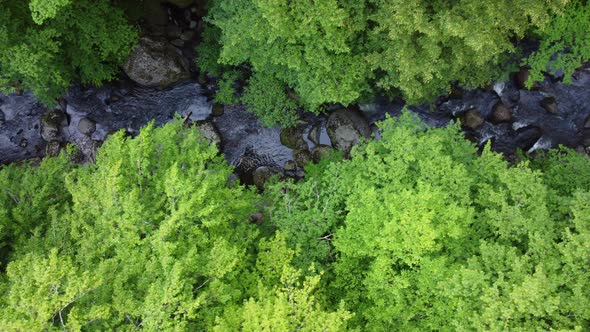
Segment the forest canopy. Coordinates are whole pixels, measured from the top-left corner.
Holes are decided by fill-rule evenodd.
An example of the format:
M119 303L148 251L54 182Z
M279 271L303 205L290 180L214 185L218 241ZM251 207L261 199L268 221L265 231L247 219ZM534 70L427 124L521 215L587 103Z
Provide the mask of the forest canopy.
M148 125L136 138L126 137L122 131L113 136L100 148L95 164L72 165L67 154L45 159L39 166L4 166L0 171L0 225L2 261L0 283L0 325L9 330L80 330L89 331L142 329L149 330L279 331L408 330L586 330L590 328L590 246L590 165L588 157L567 149L555 150L531 160L526 158L512 165L487 148L479 155L476 147L462 137L458 127L429 128L407 112L399 119L388 119L381 123L382 137L354 148L350 159L333 156L307 168L307 178L301 182L277 181L261 195L227 178L232 172L214 146L179 121L157 128ZM262 211L263 221L252 223L251 214Z
M457 87L476 88L507 77L521 66L530 67L529 85L544 78L545 74L561 76L568 82L572 73L590 58L588 24L590 4L583 0L415 1L338 0L273 2L254 0L209 0L199 3L208 10L198 37L196 63L202 75L208 74L216 78L218 91L215 101L224 104L243 103L267 125L293 126L297 122L296 109L317 112L334 103L349 105L380 94L403 98L410 104L430 102ZM140 27L127 19L142 12L143 3L138 1L42 0L11 1L0 0L0 91L31 90L46 105L51 106L73 84L97 85L116 78L138 40ZM166 1L150 0L160 6Z

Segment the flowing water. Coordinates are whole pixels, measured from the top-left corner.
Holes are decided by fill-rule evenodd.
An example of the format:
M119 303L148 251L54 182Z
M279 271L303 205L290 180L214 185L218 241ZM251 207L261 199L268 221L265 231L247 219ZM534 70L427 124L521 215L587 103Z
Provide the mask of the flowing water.
M175 116L185 117L189 115L192 121L212 120L222 136L222 149L229 163L237 166L245 155L257 155L257 164L279 167L292 158L292 150L280 144L280 128L266 128L241 106L227 106L222 116L212 117L212 104L207 97L208 92L196 82L186 82L166 90L141 88L128 81L123 81L96 88L72 88L58 107L66 112L69 124L63 131L64 139L84 147L103 140L109 133L122 129L133 135L152 120L158 125L171 121ZM448 98L439 100L432 111L431 106L409 107L429 126L444 126L469 109L477 109L484 119L489 118L496 104L500 102L512 109L513 121L494 125L487 121L477 130L466 130L466 136L481 145L491 140L493 149L506 153L513 153L518 148L529 152L554 147L560 144L575 147L588 138L588 129L584 127L590 115L590 70L579 71L572 85L547 81L536 91L519 90L511 82L495 84L493 89L465 91L461 97L456 99ZM0 164L44 156L46 144L40 136L40 117L48 111L29 92L22 95L0 95ZM393 103L384 98L376 98L371 102L359 106L370 124L384 118L386 113L396 117L404 106L400 103ZM314 126L320 133L320 143L330 143L325 127L326 117L306 115L305 138L311 149L313 143L306 138ZM90 136L83 135L76 129L81 118L87 118L96 122L96 131ZM557 107L552 113L542 108L543 99L554 97Z

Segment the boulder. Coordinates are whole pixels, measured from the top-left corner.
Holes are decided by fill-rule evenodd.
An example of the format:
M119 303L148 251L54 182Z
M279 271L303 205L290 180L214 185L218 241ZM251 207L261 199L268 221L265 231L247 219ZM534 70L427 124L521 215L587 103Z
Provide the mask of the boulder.
M212 115L218 117L216 116L220 116L224 114L224 107L222 104L216 103L215 103L212 108Z
M318 145L320 144L321 127L321 123L316 123L310 130L308 134L308 138L313 144Z
M46 142L59 141L63 140L61 128L66 127L67 125L67 118L64 112L60 110L55 109L50 111L41 117L41 136Z
M281 144L289 148L294 149L302 149L307 148L307 144L303 138L303 128L299 127L295 127L291 128L286 128L281 131L280 136L280 140Z
M297 166L301 168L305 167L312 159L312 156L310 152L306 149L301 149L303 150L297 150L294 154L294 159Z
M195 35L195 33L193 31L189 30L182 32L181 36L180 34L180 39L183 41L189 41L193 39Z
M557 114L558 112L557 102L556 101L554 97L545 97L540 103L543 108L548 112L553 114Z
M285 171L295 171L297 167L296 162L292 160L290 160L286 162L283 168L284 168Z
M272 167L266 166L261 166L256 169L253 174L253 181L254 185L259 189L257 190L263 191L264 189L265 184L272 176L279 175L281 172L277 169Z
M126 74L135 82L143 86L165 88L183 80L190 79L189 64L187 59L183 56L181 51L164 40L148 37L144 37L132 53L127 62L123 67Z
M317 145L312 151L312 160L316 163L320 162L322 158L328 154L333 150L330 146L326 145Z
M221 143L221 137L218 130L213 123L209 122L203 122L198 125L199 130L204 137L211 142L215 143L217 147L220 147Z
M359 112L348 109L342 109L334 112L328 117L327 124L326 126L328 135L334 147L335 148L346 153L350 151L353 145L358 144L362 138L370 138L371 130L367 121Z
M493 124L496 124L506 122L510 122L512 119L512 112L510 108L505 105L501 102L498 102L494 107L493 111L491 115L490 120Z
M88 136L92 135L96 130L96 123L93 121L87 118L82 118L78 123L77 127L80 132L81 133Z
M462 114L460 118L462 126L468 129L475 130L479 129L484 123L484 119L478 110L472 109Z

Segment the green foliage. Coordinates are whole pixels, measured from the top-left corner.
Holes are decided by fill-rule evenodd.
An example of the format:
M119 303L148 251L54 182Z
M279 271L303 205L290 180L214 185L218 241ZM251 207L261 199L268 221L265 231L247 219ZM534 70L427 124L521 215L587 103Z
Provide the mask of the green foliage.
M588 294L590 248L587 241L590 184L587 179L589 161L587 157L569 152L556 153L534 163L535 171L527 161L512 167L488 148L478 157L475 147L461 137L459 128L428 129L406 112L399 120L389 119L382 123L382 139L357 148L352 154L352 159L333 163L302 182L275 188L271 223L284 233L291 248L301 248L306 256L298 261L300 268L316 263L327 271L322 279L322 297L330 308L344 301L348 310L356 314L350 324L362 330L378 331L407 330L569 330L590 328L590 306L582 301Z
M222 74L222 77L218 84L219 90L216 94L214 99L216 103L224 104L227 105L232 104L236 104L239 102L239 98L236 95L236 90L235 88L236 82L241 76L241 72L234 70L232 71L228 71Z
M296 112L297 106L297 102L291 99L285 94L284 87L279 80L275 79L271 73L267 75L254 75L250 80L246 88L242 97L242 101L252 112L258 116L264 125L270 127L278 123L283 127L292 127L297 123L298 119Z
M322 310L315 298L314 294L319 284L321 275L315 273L313 267L309 271L310 275L303 277L301 270L294 269L289 263L299 254L288 248L284 237L281 233L277 233L276 237L269 241L261 240L257 269L263 282L259 282L257 299L251 298L238 308L232 308L223 319L220 320L214 331L248 331L252 332L267 331L345 331L347 322L353 316L341 306L334 312L327 312Z
M41 101L50 105L76 80L81 80L85 84L97 85L106 80L113 79L118 72L118 67L128 56L138 36L136 29L128 24L124 17L123 12L112 5L108 0L94 1L84 0L80 1L62 0L33 0L29 1L0 1L0 47L3 51L0 55L0 90L9 91L15 87L32 90Z
M200 69L201 73L208 73L219 78L226 71L228 66L223 66L217 62L221 46L219 43L221 32L218 28L209 24L204 24L203 32L201 34L201 41L196 48L197 56L195 61L198 68Z
M4 268L14 249L20 247L25 244L28 238L34 234L45 233L48 229L46 221L52 213L64 213L64 203L70 201L70 193L65 189L63 174L70 169L69 160L65 154L59 157L45 159L38 168L29 164L22 166L11 165L0 168L0 243L1 263L0 270Z
M194 129L186 128L179 120L158 129L149 124L136 138L126 137L122 131L114 135L100 148L95 164L72 166L67 155L47 159L39 165L10 166L0 169L0 223L3 263L0 275L0 326L7 331L52 330L96 331L144 329L148 331L347 331L489 330L493 331L590 330L590 186L588 157L563 148L511 166L488 147L479 155L475 146L463 138L458 125L445 128L429 128L405 111L401 118L381 122L382 137L354 148L349 160L333 154L316 165L306 166L306 179L298 182L278 182L267 187L264 197L226 180L232 171L215 148ZM250 214L266 207L263 225L252 224Z
M567 6L564 12L555 16L545 28L540 31L540 36L541 44L538 51L534 53L527 59L526 63L531 67L530 74L527 84L529 88L535 81L543 81L545 71L555 75L559 69L563 72L565 82L570 83L572 74L585 62L590 60L590 34L588 28L590 24L590 4L585 1L576 0Z
M468 87L478 87L498 78L509 69L519 53L512 40L523 37L532 29L544 27L554 13L561 9L567 1L557 0L480 1L476 0L446 1L343 1L329 0L316 2L302 1L290 1L286 3L255 0L236 0L232 1L212 1L207 20L218 35L219 52L214 52L215 42L209 42L199 61L203 70L216 69L213 64L239 66L247 65L253 70L251 84L265 84L265 88L255 88L261 92L249 105L259 115L270 111L268 105L280 100L277 96L291 89L300 99L300 104L310 111L316 111L323 103L339 103L347 105L356 101L374 86L396 95L400 93L410 103L420 103L449 92L453 83Z
M0 175L23 195L30 195L29 201L40 209L30 212L36 222L46 224L45 229L26 234L28 238L20 240L8 268L0 308L0 325L15 330L35 330L59 328L93 330L129 329L140 326L148 330L192 330L210 328L225 305L241 303L248 293L252 244L258 232L248 221L249 214L253 212L255 195L241 187L227 188L227 177L231 172L214 146L207 143L195 129L184 129L180 121L158 129L148 126L133 140L119 133L110 138L101 149L94 165L81 166L70 172L56 172L56 161L45 163L35 169L24 169L34 179L22 183L10 176L16 168L3 169ZM66 197L48 196L45 188L54 182L65 184ZM1 225L15 221L22 205L7 211ZM41 214L45 207L61 203L58 213ZM22 230L15 224L8 234L18 236ZM11 191L4 190L5 200L12 199ZM33 193L34 188L44 189Z

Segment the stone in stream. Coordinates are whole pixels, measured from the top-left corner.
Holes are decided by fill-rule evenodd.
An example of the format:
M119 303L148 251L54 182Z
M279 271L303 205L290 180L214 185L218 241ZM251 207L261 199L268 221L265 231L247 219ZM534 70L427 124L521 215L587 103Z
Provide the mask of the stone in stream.
M312 159L312 156L310 152L306 149L300 149L302 150L297 150L294 154L294 159L297 166L301 168L305 167Z
M462 114L460 118L462 126L469 129L474 130L476 130L480 128L484 123L484 119L478 110L474 109L472 109Z
M308 138L313 144L318 145L320 144L321 124L322 123L316 123L310 130L308 134Z
M183 41L189 41L193 39L195 35L195 33L193 31L189 30L182 32L181 36L180 34L180 39Z
M284 168L285 171L295 171L297 168L296 162L292 160L290 160L285 163Z
M315 163L319 163L323 157L327 155L334 150L331 147L327 145L317 145L312 151L312 159Z
M542 136L542 132L539 128L532 126L528 126L517 130L517 134L515 140L516 146L522 150L527 151L533 147Z
M543 108L548 112L553 114L557 114L558 113L558 109L556 101L554 97L545 97L540 103Z
M60 110L55 109L48 112L41 117L41 136L46 142L57 141L62 141L63 139L61 131L61 128L68 126L66 114Z
M217 147L220 147L221 143L221 138L218 130L213 123L206 121L208 122L203 122L198 125L199 130L203 136L204 137L209 141L214 143Z
M334 147L335 148L346 153L350 152L352 146L358 144L362 138L370 139L371 133L371 129L366 119L357 111L346 109L340 109L330 114L328 118L326 127L328 135Z
M218 116L222 116L224 113L224 107L222 104L216 103L215 103L212 108L212 115L217 117Z
M279 169L267 166L261 166L256 169L253 174L253 182L256 187L261 191L265 190L264 189L265 184L272 176L279 175L282 173Z
M509 108L501 102L498 102L494 107L490 120L493 124L496 124L506 122L510 122L512 119L512 112L510 108Z
M289 148L294 149L302 149L307 148L307 145L303 138L303 127L294 127L292 128L286 128L282 130L280 134L280 138L281 144Z
M89 136L92 135L96 130L96 123L93 121L87 118L82 118L78 123L77 127L81 134Z
M143 86L165 88L179 82L190 78L189 63L180 50L170 44L165 40L148 37L143 37L123 67L126 74L135 82Z

